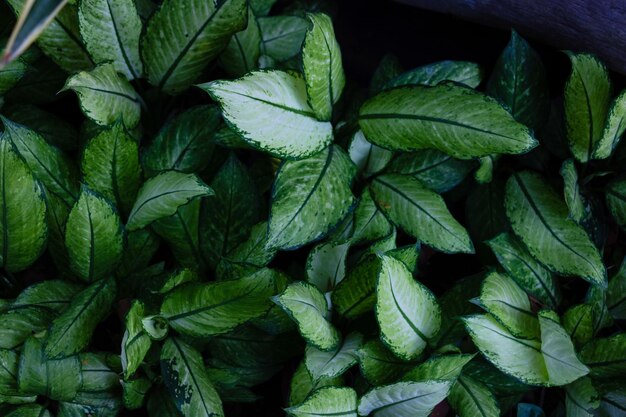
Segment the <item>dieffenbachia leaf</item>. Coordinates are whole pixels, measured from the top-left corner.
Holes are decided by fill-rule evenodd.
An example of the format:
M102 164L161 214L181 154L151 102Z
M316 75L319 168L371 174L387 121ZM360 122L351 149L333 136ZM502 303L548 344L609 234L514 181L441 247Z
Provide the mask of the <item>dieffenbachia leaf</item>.
M575 158L581 162L586 162L592 158L593 153L603 134L607 117L612 86L606 67L595 56L588 54L578 54L567 52L572 65L572 71L565 86L564 100L567 137L571 151Z
M53 321L45 347L45 353L48 358L60 358L69 356L78 352L87 346L96 327L109 313L115 297L116 289L115 281L110 279L104 279L94 283L76 295L67 309L57 318Z
M134 374L141 364L152 344L151 339L145 331L142 324L142 319L145 314L145 306L140 300L134 300L125 318L126 329L122 340L121 355L121 362L124 373L124 380L128 379Z
M606 159L613 153L626 129L626 91L624 91L614 99L608 111L607 119L601 136L596 144L592 155L594 159Z
M328 122L320 121L315 118L315 114L307 102L305 81L302 75L275 70L253 71L239 79L231 81L213 81L199 86L220 104L224 118L229 126L251 146L281 158L294 159L302 159L317 153L330 144L333 138L332 125Z
M592 417L594 414L594 410L600 406L600 401L601 397L597 390L593 386L590 378L584 377L564 387L565 393L565 399L566 415L569 417Z
M37 404L29 404L27 405L23 405L15 409L6 415L6 417L54 417L44 406Z
M385 167L393 157L393 152L375 145L368 142L363 134L359 129L353 136L349 146L348 152L350 157L356 166L358 172L366 178L372 176L385 168Z
M512 31L510 42L500 56L487 85L487 93L497 99L506 106L517 121L537 130L542 126L548 115L550 104L546 70L538 54L527 42L514 31Z
M121 262L124 248L124 234L120 217L112 205L100 196L85 188L69 214L66 226L65 242L72 271L85 281L92 282L109 276Z
M268 245L280 249L294 249L318 239L326 234L350 212L355 200L350 188L355 172L354 166L342 149L334 145L307 159L295 161L286 161L280 168L277 174L272 192Z
M101 194L116 205L124 214L129 212L136 196L141 180L141 168L139 162L139 154L137 141L126 131L121 123L115 123L112 127L102 131L88 142L82 154L81 169L83 179L89 188Z
M209 378L201 354L195 348L177 338L168 338L161 349L161 368L164 382L173 399L177 409L181 412L184 417L223 417L224 415L220 398Z
M219 60L221 66L233 77L239 77L258 68L258 62L261 51L260 47L261 41L261 36L260 28L254 13L250 6L248 9L247 25L245 29L234 34L221 54Z
M346 387L324 387L315 391L308 396L305 401L298 405L290 407L285 410L288 414L297 417L317 417L336 416L357 417L357 394L352 388Z
M454 285L439 298L439 302L442 312L442 325L437 337L436 346L442 346L449 344L456 344L467 335L460 317L481 311L477 306L469 301L479 296L484 274L480 273L469 276L457 281ZM459 300L466 300L460 303Z
M539 337L539 323L532 309L530 301L526 294L509 276L496 272L492 272L487 276L483 282L479 299L481 304L498 322L506 327L508 331L516 337L527 339L533 339Z
M622 229L626 229L626 180L622 179L618 179L611 182L607 187L605 192L606 202L612 216Z
M241 279L214 283L197 284L193 283L182 286L176 289L166 297L161 307L161 315L168 321L170 326L181 333L198 337L224 333L254 318L259 317L266 313L271 307L270 297L275 294L276 280L275 273L267 268Z
M60 198L68 208L72 206L78 197L79 190L76 169L68 157L57 148L47 143L43 137L34 131L5 119L1 118L5 128L5 133L11 141L34 175L46 188L46 190Z
M122 401L119 394L114 391L98 392L79 391L77 395L73 400L59 403L57 417L74 417L84 415L85 410L96 416L103 416L105 417L118 415L122 407Z
M506 212L514 232L524 243L532 255L553 271L565 275L579 276L594 284L606 287L606 271L599 252L583 228L568 217L569 213L566 205L551 187L537 174L530 172L512 174L506 185L505 202Z
M371 242L387 236L391 233L393 227L382 212L378 208L372 198L368 187L363 190L363 192L357 206L354 211L354 229L352 239L353 243Z
M0 237L0 264L6 271L13 272L24 270L38 258L44 249L47 242L46 203L42 187L32 174L28 166L20 157L9 140L3 136L0 136Z
M107 62L112 62L116 70L121 73L129 80L140 78L143 71L143 66L139 53L139 40L142 28L142 24L134 1L130 0L113 1L107 0L84 0L79 3L78 10L80 33L86 48L96 64L101 64Z
M497 400L495 396L483 383L468 376L461 375L451 389L447 399L452 407L460 417L500 417L500 408Z
M81 109L88 118L97 124L103 126L109 125L118 120L122 120L125 126L130 129L134 128L139 123L141 111L140 98L126 78L118 73L113 63L104 63L89 71L82 71L70 77L62 91L71 90L75 91L79 97Z
M619 269L609 282L606 295L606 305L612 317L616 319L626 319L626 263L623 259Z
M613 378L621 376L626 370L626 333L619 333L615 335L607 338L599 338L591 341L583 347L580 353L581 359L590 369L590 376L593 378Z
M46 357L43 346L44 342L33 335L25 342L21 355L19 370L17 376L21 392L45 396L55 400L72 400L76 395L82 384L80 359L75 355L59 359L53 359Z
M128 217L127 228L131 231L142 228L159 219L173 215L179 207L198 197L214 195L213 191L194 174L187 174L175 171L166 171L146 181L140 189L133 207Z
M106 353L93 353L87 352L79 355L81 366L82 382L81 391L94 393L111 391L118 388L120 382L116 367L119 363L117 355Z
M497 179L487 184L479 185L471 191L466 201L466 205L465 210L467 222L467 227L473 239L481 242L490 239L507 230L509 227L504 208L504 181Z
M560 300L560 293L557 281L553 274L549 271L529 253L526 247L513 235L509 233L503 233L487 242L489 246L502 266L506 271L510 277L514 279L517 284L527 292L538 299L545 304L552 308L556 308L559 304Z
M313 285L302 281L298 281L289 285L280 295L272 298L274 302L280 306L295 322L302 337L313 346L324 351L331 351L339 346L340 338L340 334L329 321L330 317L330 312L327 300L323 294Z
M371 415L375 417L428 417L435 406L445 399L451 387L453 381L444 381L400 382L374 388L365 394L359 401L358 410L359 415L364 416Z
M34 395L22 392L19 390L17 377L20 354L12 350L0 349L0 400L3 403L17 404L34 402L36 398Z
M143 408L148 394L151 390L153 383L151 380L146 377L142 377L122 382L124 407L129 410L135 410Z
M345 84L345 75L343 70L340 47L336 39L332 22L329 16L322 13L308 13L307 17L311 24L306 34L302 48L303 71L306 84L306 90L308 98L308 102L319 120L327 121L331 119L333 111L333 105L339 100Z
M153 256L159 248L160 240L158 236L150 229L140 229L127 234L127 241L126 248L123 254L121 263L115 272L118 277L126 277L131 274L147 267Z
M383 254L381 270L379 274L376 295L376 317L381 330L381 340L399 357L406 360L414 359L420 355L439 330L441 323L441 311L435 297L428 288L413 279L412 275L408 269L402 262Z
M380 60L371 78L369 86L369 91L370 95L374 95L382 90L386 87L386 84L396 77L403 73L404 69L397 56L391 53L386 53Z
M339 244L329 243L324 243L314 247L309 254L306 265L306 270L307 280L323 292L329 291L336 287L343 279L346 273L346 261L350 244L348 243Z
M28 64L22 59L17 59L0 68L0 96L4 96L6 92L7 92L22 79L28 70ZM2 110L5 112L5 109Z
M580 224L583 220L586 214L585 211L585 203L580 191L578 180L578 175L574 161L570 159L563 162L560 172L564 182L564 199L568 208L570 218Z
M353 267L348 273L346 277L334 290L332 294L333 307L339 314L348 319L353 319L373 309L376 301L376 285L381 268L381 259L374 255L371 255L366 257Z
M361 334L354 332L346 336L342 344L332 351L322 351L311 345L308 345L305 350L305 364L313 380L316 381L323 377L332 378L340 376L358 362L357 351L361 344L363 339Z
M374 199L379 207L393 223L417 239L441 251L451 253L473 253L474 248L467 232L462 225L455 220L448 210L442 197L424 186L420 181L413 177L407 175L387 174L375 178L369 186Z
M405 374L402 378L403 381L414 381L447 380L454 381L460 376L464 366L468 364L473 359L475 355L469 354L449 354L447 355L436 355L423 362Z
M494 154L517 154L527 152L538 145L528 128L514 120L512 116L493 99L471 89L447 83L434 86L406 86L384 91L369 100L360 108L359 125L368 141L387 149L410 151L433 148L457 158L466 159Z
M399 377L414 367L414 363L404 361L399 359L378 340L373 340L364 344L358 349L357 353L361 373L369 383L376 386L390 383L399 379Z
M258 18L258 22L262 36L261 49L262 53L278 61L284 61L294 56L299 53L306 34L309 27L309 21L301 17L295 16L284 15Z
M457 61L443 61L419 67L403 73L393 78L384 85L385 89L401 86L412 85L428 85L433 86L438 84L443 81L451 81L465 85L471 88L475 88L481 83L483 74L479 65L473 62Z
M266 221L252 227L248 239L237 246L226 256L226 262L234 264L247 265L257 267L263 267L267 265L275 255L276 251L267 247L267 235L268 229Z
M581 346L587 343L594 336L594 307L590 304L580 304L572 307L565 312L562 319L563 323L563 326L577 346Z
M151 84L168 93L175 94L182 92L196 80L206 65L219 54L227 44L232 34L246 28L247 4L246 0L228 0L221 2L195 0L190 2L186 0L166 0L150 18L141 41L141 53L147 78Z

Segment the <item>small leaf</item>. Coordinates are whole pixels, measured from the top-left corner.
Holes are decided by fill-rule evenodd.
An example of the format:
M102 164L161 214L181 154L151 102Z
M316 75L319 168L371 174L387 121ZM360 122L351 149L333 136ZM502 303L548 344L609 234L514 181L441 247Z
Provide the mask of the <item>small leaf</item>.
M361 198L354 212L354 230L352 240L353 243L369 242L380 239L390 234L393 227L382 212L378 208L372 198L369 188L364 188Z
M0 68L0 96L4 96L14 86L22 79L27 72L28 68L28 65L26 61L22 59L16 59ZM6 115L6 111L3 107L3 111Z
M605 193L607 205L612 216L622 229L626 229L626 180L622 179L618 179L611 182L607 187Z
M262 36L261 49L262 53L278 61L284 61L294 56L299 53L306 34L309 27L309 21L301 17L295 16L284 15L258 18L258 21Z
M349 146L348 152L351 159L357 167L357 171L366 178L372 176L385 168L393 156L392 152L372 144L368 142L362 132L359 129L353 136Z
M381 260L377 256L371 255L364 258L349 271L346 277L334 290L332 294L333 307L339 314L348 319L354 319L374 308L376 301L376 285L381 267Z
M382 386L374 388L365 394L359 401L358 410L359 415L364 416L371 415L377 417L428 417L435 406L445 399L452 385L452 381L425 381L423 382L399 382L394 384Z
M591 341L584 346L580 353L581 360L590 368L590 376L593 378L609 378L618 377L626 371L626 333L619 333L615 335L607 338L598 338Z
M322 351L313 346L308 345L305 350L305 364L314 382L318 381L322 377L332 378L340 376L357 363L357 351L362 343L363 337L361 334L355 332L346 336L342 345L337 347L335 351Z
M306 86L303 77L295 73L289 73L276 70L252 72L234 81L216 81L198 85L220 104L224 118L229 126L251 146L281 158L294 159L302 159L317 153L330 144L333 136L331 123L316 120L314 112L306 101Z
M465 85L471 88L475 88L481 83L483 74L478 64L472 62L458 61L442 61L436 63L425 65L403 73L393 78L385 84L385 89L409 85L425 85L434 86L444 81L451 81Z
M357 394L352 388L344 387L325 387L317 390L308 396L304 402L296 406L285 409L288 414L297 417L301 417L312 416L316 417L333 416L338 416L357 417Z
M569 210L569 215L571 219L580 224L583 220L586 214L585 211L585 203L579 189L578 179L578 175L574 161L570 159L571 160L564 161L561 167L560 173L564 181L564 198Z
M1 349L0 354L0 399L4 403L17 404L34 402L36 398L34 395L30 395L19 390L17 377L20 355L14 351Z
M600 406L600 396L592 384L590 378L584 377L564 387L566 396L565 400L566 414L569 417L591 417L595 414L592 412Z
M359 348L357 352L359 360L359 365L361 373L369 383L375 386L390 383L399 379L400 376L414 367L413 363L404 361L399 359L378 340L373 340L366 343Z
M332 386L339 387L343 385L341 377L329 378L321 377L318 381L313 381L303 361L302 360L296 369L291 380L288 405L292 406L300 404L313 392L321 388Z
M324 292L329 291L336 287L343 279L346 273L346 260L350 246L349 243L340 244L324 243L314 247L309 254L306 264L306 269L307 281L315 285L320 291Z
M448 400L453 408L460 417L500 417L500 410L497 399L491 391L482 383L468 376L462 375L453 386L448 396Z
M444 380L455 381L460 376L464 366L474 358L474 355L466 354L458 354L453 355L443 355L433 356L408 372L402 378L403 381L415 381Z
M151 346L152 342L150 338L143 328L142 319L145 314L145 306L140 300L134 300L125 318L125 325L126 327L122 341L121 360L122 367L124 371L124 380L129 379L138 369Z
M626 263L623 259L619 269L615 274L609 282L609 283L606 295L606 304L612 317L616 319L626 319Z
M614 99L609 109L605 126L601 136L595 146L593 153L593 159L606 159L611 155L619 143L622 136L626 128L626 91L624 91Z
M233 77L239 77L258 68L258 62L260 54L261 35L260 28L251 6L248 9L247 25L245 29L234 34L221 54L219 60L222 67Z
M572 307L565 312L562 319L564 328L577 346L581 346L587 343L594 336L594 309L592 305L588 304L580 304Z

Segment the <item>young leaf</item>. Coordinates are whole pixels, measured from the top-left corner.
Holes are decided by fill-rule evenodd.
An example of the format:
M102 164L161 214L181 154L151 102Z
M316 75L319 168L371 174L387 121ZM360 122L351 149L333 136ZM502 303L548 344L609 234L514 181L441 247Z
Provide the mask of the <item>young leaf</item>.
M80 32L86 48L96 64L102 64L106 62L112 62L116 70L124 75L129 81L141 77L143 66L139 54L139 40L142 28L142 24L134 1L130 0L113 1L105 0L81 0L78 7L78 13Z
M553 271L565 275L572 275L579 276L594 284L606 287L606 271L599 252L583 228L568 218L568 209L563 201L539 175L529 172L520 172L512 175L506 186L505 202L506 212L514 232L524 243L532 255Z
M142 228L157 220L174 214L179 207L198 197L214 195L213 191L195 175L182 173L174 171L166 171L146 181L140 189L133 207L128 217L127 228L131 231Z
M254 318L259 317L266 313L271 307L270 297L275 294L276 281L275 272L268 269L263 269L256 273L237 280L202 284L189 284L176 289L166 297L161 307L161 314L168 322L171 327L183 334L199 337L224 333L232 330L236 327Z
M618 377L626 371L626 333L619 333L615 335L607 338L601 338L593 340L582 348L580 355L582 360L590 369L590 376L593 378L611 378Z
M468 376L461 375L453 386L448 396L448 401L459 417L500 417L500 409L495 395L482 383Z
M121 363L124 373L124 379L127 380L134 374L141 364L152 344L151 339L145 331L142 324L142 319L145 314L145 306L140 300L135 300L132 304L125 318L126 329L122 340L121 357Z
M572 152L575 158L581 162L586 162L590 159L603 133L607 116L612 86L606 67L595 56L587 54L578 54L567 52L572 65L572 71L565 86L564 100L567 137Z
M378 340L373 340L364 344L358 349L357 353L361 373L369 383L375 386L390 383L399 379L400 376L414 367L414 363L404 361L399 359Z
M388 174L375 178L371 184L370 189L378 206L388 217L395 224L417 239L439 250L450 253L473 253L474 248L467 232L452 216L448 210L443 200L439 195L423 186L416 178L404 175Z
M358 410L359 415L364 416L371 415L377 417L427 417L438 403L445 399L452 385L452 381L424 381L422 382L399 382L394 384L382 386L374 388L365 394L359 401Z
M570 159L563 162L560 172L564 182L564 198L569 210L569 215L571 219L580 224L583 220L585 216L585 206L583 198L580 193L578 181L578 175L574 161Z
M355 332L347 335L342 345L337 347L334 351L322 351L313 346L308 345L305 350L305 364L314 382L323 377L332 378L340 376L357 363L358 358L356 353L362 342L363 338L361 334Z
M321 13L308 13L307 17L311 25L305 37L302 49L303 70L306 83L308 102L319 120L330 120L333 112L333 105L339 100L345 84L345 76L343 69L340 48L335 38L334 29L330 17Z
M304 339L313 346L323 351L331 351L339 346L340 338L340 334L332 325L329 321L330 313L328 303L324 295L314 285L300 281L291 284L279 295L271 299L282 308L293 320L297 324L299 331Z
M234 34L221 54L219 60L222 67L233 77L240 77L249 72L257 69L260 54L261 34L257 19L251 7L248 8L247 26L244 30Z
M288 414L297 417L305 417L310 416L315 417L336 416L357 417L357 394L352 388L344 387L325 387L317 390L308 396L304 402L296 406L285 409Z
M13 61L0 68L0 96L4 96L14 86L22 79L27 72L28 68L28 64L22 59L17 59ZM7 112L4 108L2 112Z
M354 212L354 229L352 239L352 243L356 244L358 243L375 241L389 235L393 227L382 212L378 209L371 196L369 188L365 188Z
M294 56L299 53L306 34L309 27L309 21L301 17L295 16L284 15L258 18L258 21L262 36L261 49L262 53L278 61L284 61Z
M376 292L376 317L381 329L381 340L399 357L406 360L414 359L420 355L439 330L441 323L441 311L435 297L426 286L414 280L409 270L402 262L383 254Z
M373 143L387 149L410 151L430 148L439 150L457 158L466 159L494 154L514 154L525 153L537 145L528 128L515 121L510 114L494 100L473 90L447 83L432 87L426 86L412 86L400 87L380 93L368 101L360 108L359 125L368 140Z
M412 381L447 380L454 381L460 376L464 366L473 359L475 355L465 354L450 354L446 355L439 355L433 356L408 372L402 378L403 381Z
M252 72L234 81L216 81L198 85L219 103L227 124L252 147L282 158L293 159L302 159L319 152L331 143L333 136L331 123L315 120L315 114L307 102L305 81L301 75L274 70Z
M393 156L392 152L372 144L368 142L362 132L359 129L353 136L349 146L348 152L350 157L363 177L367 178L377 173L385 168Z
M466 86L471 88L475 88L481 83L483 74L479 65L473 62L457 61L443 61L419 67L403 73L393 78L385 84L385 89L409 85L427 85L434 86L444 81L452 81Z
M569 417L593 417L593 411L600 406L600 395L593 386L590 378L584 377L564 387L566 396L565 400L566 414Z
M332 146L308 159L296 161L286 161L277 172L272 194L271 213L270 212L268 246L281 249L294 249L320 238L326 234L350 212L355 202L350 187L355 171L354 166L343 151L338 146Z
M126 78L116 72L115 66L111 63L106 63L100 65L88 72L82 71L68 78L67 82L62 91L74 90L79 97L81 109L88 118L97 124L103 126L109 125L121 119L127 128L132 129L139 123L141 111L140 98Z
M0 136L0 229L1 233L0 248L0 264L6 271L13 272L24 270L38 258L44 249L47 241L46 204L42 187L19 156L8 139Z
M565 312L562 318L564 328L577 346L581 346L587 343L594 335L594 307L590 304L580 304L572 307Z
M361 260L355 267L350 270L346 277L334 290L332 294L332 301L334 309L341 315L348 319L354 319L363 314L373 309L376 301L376 295L375 293L377 280L381 269L381 259L374 255L370 255Z
M175 403L177 409L186 417L224 417L221 401L207 374L201 355L195 348L177 338L168 338L161 349L161 369L163 376L163 380Z
M611 155L617 146L626 128L626 91L624 91L614 99L608 111L607 119L602 134L593 151L593 159L606 159Z
M314 247L309 254L306 264L306 269L307 281L315 285L320 291L325 292L333 289L344 279L346 272L346 260L350 246L349 243L338 244L328 243L324 243Z
M0 399L4 403L17 404L35 402L35 396L19 391L17 376L18 372L18 366L20 355L14 351L2 349L0 351Z
M243 0L227 0L219 3L196 0L189 2L185 0L167 0L157 10L148 21L141 43L141 53L147 78L151 84L168 93L175 94L182 92L194 82L208 63L217 56L227 44L232 34L244 29L246 25L246 16L247 2Z
M626 229L626 180L622 179L618 179L611 182L607 187L605 192L606 202L612 216L622 229Z
M67 357L80 351L88 345L95 327L108 315L116 294L116 286L114 280L104 279L94 283L76 295L67 309L57 318L53 321L45 347L46 356L53 359Z
M107 201L87 189L83 189L79 199L70 212L66 226L65 244L68 252L71 270L86 282L93 282L106 277L118 266L122 259L122 253L124 249L124 235L121 221L116 211Z
M606 297L606 304L612 317L616 319L626 319L626 263L623 259L618 271L609 282Z

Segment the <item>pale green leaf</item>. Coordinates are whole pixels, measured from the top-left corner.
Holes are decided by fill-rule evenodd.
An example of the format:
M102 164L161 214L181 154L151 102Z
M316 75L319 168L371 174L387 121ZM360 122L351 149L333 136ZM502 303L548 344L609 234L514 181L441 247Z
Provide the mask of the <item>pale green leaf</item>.
M126 327L122 341L121 354L121 362L124 373L124 379L126 380L134 374L143 361L152 343L150 338L146 333L142 324L142 319L145 314L145 306L140 300L134 300L125 318L125 325Z
M232 36L226 47L222 52L219 59L221 65L232 77L239 77L258 68L258 62L261 52L260 48L261 40L261 32L254 13L251 6L248 9L247 25L244 30L236 33Z
M408 372L402 378L403 381L415 381L413 382L436 380L447 380L454 381L460 376L464 366L468 364L473 359L475 355L465 354L454 354L452 355L443 355L433 356Z
M416 68L401 74L393 78L385 84L385 89L401 86L412 85L428 85L433 86L438 84L443 81L451 81L468 86L468 87L475 88L481 83L483 74L479 65L473 62L459 61L441 61Z
M626 91L624 91L614 99L608 111L607 119L601 136L595 146L593 153L593 159L606 159L611 155L617 146L626 128Z
M378 208L372 198L369 188L365 188L362 193L361 197L354 212L354 229L352 239L353 243L369 242L380 239L390 234L393 227L382 212Z
M564 198L568 208L570 218L579 224L583 221L586 214L585 211L585 203L580 192L578 175L574 161L570 159L563 162L560 172L564 182Z
M310 394L302 404L285 409L288 414L297 417L303 417L312 416L316 417L333 416L357 417L357 394L352 388L346 387L325 387L317 390Z
M284 61L294 56L300 52L309 24L307 20L301 17L284 15L258 18L258 22L262 36L261 49L261 53L279 61Z
M306 274L308 282L314 284L320 291L324 292L329 291L336 287L344 278L346 273L346 260L350 246L349 243L338 244L328 243L324 243L314 247L309 254L306 264Z
M500 417L500 410L497 399L491 391L482 383L468 376L463 375L459 378L450 391L448 397L448 401L459 417Z
M349 146L348 152L351 159L357 167L357 171L366 178L372 176L385 168L393 156L393 152L379 147L368 142L363 134L359 129L353 136Z
M399 382L394 384L377 387L366 393L359 401L358 410L359 415L364 416L371 415L377 417L427 417L437 404L445 399L452 385L452 381L426 381L422 382Z
M321 377L318 381L313 381L303 361L302 361L296 369L292 377L290 384L289 400L288 404L292 406L300 404L308 397L310 393L320 388L331 386L339 386L343 385L342 377L330 378Z
M493 179L494 171L498 160L501 155L488 155L490 156L481 157L479 160L479 166L474 173L474 177L477 183L481 184L485 184L490 183Z
M342 344L332 351L322 351L311 345L308 345L305 350L305 364L314 382L318 381L322 377L332 378L340 376L358 362L357 351L362 343L363 337L360 333L354 332L346 336Z

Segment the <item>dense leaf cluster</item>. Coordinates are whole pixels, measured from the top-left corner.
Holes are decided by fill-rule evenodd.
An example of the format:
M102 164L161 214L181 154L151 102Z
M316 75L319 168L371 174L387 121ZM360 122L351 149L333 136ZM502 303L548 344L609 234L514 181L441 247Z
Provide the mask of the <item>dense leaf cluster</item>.
M592 55L568 53L572 69L561 96L551 99L541 57L515 32L488 78L476 63L446 61L404 71L391 56L382 60L367 90L347 82L332 20L311 3L275 4L273 0L165 0L158 6L149 0L82 0L67 4L27 52L0 70L0 258L5 298L0 299L0 415L12 417L108 417L146 413L152 417L223 417L230 404L252 403L271 390L290 416L413 417L440 415L495 417L516 411L521 416L542 415L542 406L555 417L618 416L626 414L626 336L621 327L626 316L626 265L618 228L626 228L625 148L619 141L626 128L626 95L614 96L607 68ZM428 264L435 252L447 262L482 263L481 272L455 281ZM83 116L53 110L58 93L76 98ZM18 15L25 1L7 0ZM10 21L7 4L0 6L2 21Z

